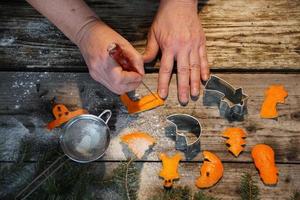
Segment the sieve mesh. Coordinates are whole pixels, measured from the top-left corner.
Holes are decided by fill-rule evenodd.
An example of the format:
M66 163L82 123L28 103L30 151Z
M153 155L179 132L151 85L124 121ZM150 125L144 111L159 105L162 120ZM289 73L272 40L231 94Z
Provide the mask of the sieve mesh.
M67 124L65 128L63 136L61 139L63 149L66 155L72 159L76 161L83 162L87 162L98 159L105 151L109 142L109 131L106 125L103 121L98 118L88 117L80 117L74 120L73 120L71 124Z

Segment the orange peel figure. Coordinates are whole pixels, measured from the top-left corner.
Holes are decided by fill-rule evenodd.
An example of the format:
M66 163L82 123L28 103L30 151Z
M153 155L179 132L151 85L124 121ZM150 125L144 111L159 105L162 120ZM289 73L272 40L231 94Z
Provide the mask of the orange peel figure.
M238 157L240 153L244 150L244 146L246 143L244 138L246 137L246 133L243 129L235 127L231 127L233 128L228 128L223 132L222 136L226 138L228 138L228 140L226 140L226 144L227 144L231 146L227 149L234 154L234 156Z
M154 145L156 141L155 140L153 137L146 133L140 132L132 132L134 133L129 133L121 136L121 141L126 144L128 145L128 146L137 157L137 158L141 159L150 146Z
M52 130L52 129L60 126L64 123L65 123L71 119L75 117L83 114L87 114L88 113L86 110L82 109L78 109L74 111L69 111L65 105L61 104L58 104L53 107L52 111L55 118L56 119L47 124L47 128L50 130Z
M200 172L200 176L196 181L196 186L199 188L208 188L213 186L214 185L222 178L224 169L221 160L214 154L208 151L203 151L204 161L201 167Z
M147 95L136 101L134 101L126 94L121 95L120 98L122 102L126 107L128 111L129 114L142 112L145 111L155 108L164 104L164 102L159 96L156 92L155 94L151 94Z
M262 105L260 114L261 118L274 118L278 117L278 115L276 107L277 103L285 103L285 99L288 95L287 91L286 91L282 85L271 85L265 92L265 99Z
M164 179L164 184L163 184L165 188L171 188L173 185L173 180L179 179L179 175L178 170L179 163L182 158L182 156L180 153L176 153L174 156L170 157L163 153L162 152L159 156L162 161L163 168L162 169L158 175Z
M270 146L263 144L258 144L253 147L253 148L251 152L252 157L254 161L255 167L259 170L259 174L264 184L269 185L275 185L278 181L278 170L275 164L275 154L273 150Z

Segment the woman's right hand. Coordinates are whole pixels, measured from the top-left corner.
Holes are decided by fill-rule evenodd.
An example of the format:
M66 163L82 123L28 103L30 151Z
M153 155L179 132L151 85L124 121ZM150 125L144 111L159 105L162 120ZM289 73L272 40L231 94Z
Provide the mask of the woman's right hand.
M144 66L142 55L136 51L134 47L125 39L120 35L104 23L99 20L95 20L83 27L77 35L77 40L76 42L84 58L89 70L89 72L92 78L102 84L106 87L113 92L117 94L123 94L127 92L131 91L137 88L141 82L144 74ZM110 44L115 43L120 45L124 53L130 60L134 67L137 69L138 73L132 72L123 71L121 67L110 57L107 50Z

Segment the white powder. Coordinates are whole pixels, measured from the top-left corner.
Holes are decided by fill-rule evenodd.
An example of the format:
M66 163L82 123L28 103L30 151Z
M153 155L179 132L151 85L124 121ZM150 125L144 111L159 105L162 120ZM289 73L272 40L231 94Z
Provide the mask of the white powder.
M137 157L137 158L141 159L149 148L151 144L150 142L144 139L143 139L137 138L139 139L132 139L132 141L130 141L128 145L129 147Z

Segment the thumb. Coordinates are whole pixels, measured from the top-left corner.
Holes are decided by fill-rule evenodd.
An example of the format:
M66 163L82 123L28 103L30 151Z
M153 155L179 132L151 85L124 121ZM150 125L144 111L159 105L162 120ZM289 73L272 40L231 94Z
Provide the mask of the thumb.
M148 35L148 39L145 51L143 55L143 61L147 63L152 61L156 56L158 52L159 48L159 46L156 40L154 32L151 29Z

